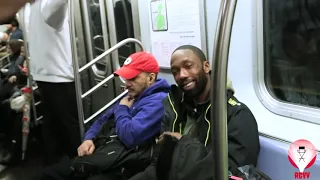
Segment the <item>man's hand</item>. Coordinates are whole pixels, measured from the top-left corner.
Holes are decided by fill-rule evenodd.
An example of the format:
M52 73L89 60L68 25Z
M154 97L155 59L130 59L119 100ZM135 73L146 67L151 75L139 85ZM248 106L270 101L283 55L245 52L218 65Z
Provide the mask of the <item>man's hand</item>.
M158 138L157 144L162 144L164 140L164 136L167 135L169 135L176 138L176 139L180 140L182 136L182 134L175 132L164 132L161 136L160 134L159 140Z
M162 134L170 135L174 137L179 140L181 139L182 135L182 134L175 132L165 132Z
M17 78L16 76L12 76L8 79L9 83L11 83L12 84L16 82Z
M131 108L132 104L133 106L134 100L134 99L128 96L125 97L121 100L119 104L122 105L124 105L130 108Z
M77 152L78 150L78 156L83 157L81 156L90 155L94 152L95 149L95 146L92 140L87 140L85 141L79 146Z

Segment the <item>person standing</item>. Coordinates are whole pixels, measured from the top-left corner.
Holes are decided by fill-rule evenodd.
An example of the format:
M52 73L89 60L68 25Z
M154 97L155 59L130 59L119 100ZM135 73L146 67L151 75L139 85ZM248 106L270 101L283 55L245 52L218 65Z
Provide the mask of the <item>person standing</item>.
M77 154L77 149L81 143L81 138L79 120L78 116L72 60L72 52L71 47L68 17L68 0L36 0L31 6L28 28L29 27L27 36L29 44L29 49L31 58L30 63L30 72L37 84L41 95L41 99L44 109L43 136L45 152L45 165L50 165L60 161L60 159L66 155L73 159Z

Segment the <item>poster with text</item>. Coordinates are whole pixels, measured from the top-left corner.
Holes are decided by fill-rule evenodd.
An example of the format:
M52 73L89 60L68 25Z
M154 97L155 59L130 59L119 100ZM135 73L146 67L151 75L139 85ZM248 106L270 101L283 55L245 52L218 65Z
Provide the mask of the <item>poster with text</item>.
M171 55L176 48L182 45L193 45L201 48L202 43L201 39L201 24L200 5L199 1L195 0L150 0L150 20L152 25L150 27L151 51L158 61L161 68L170 68L170 61Z

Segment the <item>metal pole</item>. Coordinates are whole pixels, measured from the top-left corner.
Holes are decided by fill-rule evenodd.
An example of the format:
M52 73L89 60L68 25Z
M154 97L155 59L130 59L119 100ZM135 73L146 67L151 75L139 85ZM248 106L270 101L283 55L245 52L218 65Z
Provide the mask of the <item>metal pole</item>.
M69 0L69 9L70 29L70 38L72 50L73 72L74 71L75 84L77 103L78 114L81 137L81 141L83 139L84 133L84 116L82 100L81 96L82 94L81 85L81 81L79 71L79 64L77 56L77 46L75 37L75 27L74 4L75 1L73 0Z
M27 149L28 140L30 128L30 105L32 106L34 117L34 123L37 124L37 117L33 87L33 79L31 74L30 61L29 46L27 36L28 38L28 30L26 29L28 25L26 24L25 19L25 10L27 6L25 5L21 10L19 13L20 17L21 28L23 32L24 38L24 42L23 40L24 45L24 49L26 60L25 58L26 63L27 73L27 87L31 90L30 94L31 96L31 100L28 100L24 106L23 110L23 114L22 139L22 160L26 159L25 158L25 153Z
M221 3L217 24L215 42L212 67L213 73L212 71L211 103L213 106L211 109L211 118L213 119L211 122L212 139L213 166L213 180L228 180L228 160L227 137L227 121L226 112L227 108L226 101L226 92L227 70L229 50L231 35L232 27L237 0L222 0Z

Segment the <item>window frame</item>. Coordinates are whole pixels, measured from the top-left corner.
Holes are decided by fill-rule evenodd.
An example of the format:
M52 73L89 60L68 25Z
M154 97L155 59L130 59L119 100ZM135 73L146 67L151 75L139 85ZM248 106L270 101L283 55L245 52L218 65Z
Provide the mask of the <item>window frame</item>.
M255 1L253 16L255 24L254 30L255 36L253 44L256 45L253 49L254 56L252 56L257 58L253 63L253 79L254 89L257 96L260 102L271 112L278 115L287 117L307 122L314 124L320 125L320 108L313 107L309 106L299 105L287 102L282 101L278 99L268 90L268 86L265 80L265 58L267 55L265 51L265 39L264 14L265 9L269 8L268 0L264 1Z

